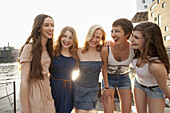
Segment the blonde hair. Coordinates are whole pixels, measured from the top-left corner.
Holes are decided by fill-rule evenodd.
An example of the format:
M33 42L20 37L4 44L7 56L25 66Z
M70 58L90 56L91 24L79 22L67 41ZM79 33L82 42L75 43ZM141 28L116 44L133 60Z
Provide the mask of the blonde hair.
M85 38L84 46L82 50L82 54L83 53L87 52L89 47L89 43L88 42L92 39L93 35L96 30L102 30L103 35L102 38L101 42L96 46L96 50L99 51L100 51L105 41L106 34L102 26L98 24L94 24L96 25L91 26Z

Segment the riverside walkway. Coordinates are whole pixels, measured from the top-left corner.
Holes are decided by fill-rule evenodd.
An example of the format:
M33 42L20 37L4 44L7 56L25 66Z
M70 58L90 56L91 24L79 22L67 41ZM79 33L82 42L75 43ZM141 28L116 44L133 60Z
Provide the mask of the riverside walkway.
M16 113L20 113L20 109L19 94L19 90L20 80L19 78L16 82ZM101 96L99 92L98 99L96 109L97 110L92 110L92 112L90 113L104 113L103 108L102 102L101 100ZM119 100L116 96L115 98L115 102L114 102L116 107L114 108L116 108L114 112L115 113L121 113L120 111ZM5 109L1 109L0 107L0 113L14 113L13 110L13 108L12 110L10 105L8 105L10 106ZM170 107L167 106L170 106L170 101L166 99L166 102L165 109L164 113L170 113ZM2 108L2 105L7 105L9 104L9 100L3 100L1 101L0 99L0 105ZM136 113L136 110L134 105L132 101L132 113ZM167 83L170 88L170 77L169 75L167 82ZM71 113L75 113L74 109ZM11 99L11 103L12 101L14 99ZM3 91L2 88L1 91Z
M99 92L98 100L96 108L96 110L93 110L89 113L104 113L103 108L102 101L101 100L101 96ZM120 104L119 99L116 95L115 97L114 101L115 99L114 105L115 103L115 109L114 113L121 113L120 108ZM166 101L164 113L170 113L170 100L166 99L165 101ZM136 113L136 109L133 100L132 102L132 112L130 113ZM170 75L167 80L167 83L170 88ZM71 113L75 113L74 109Z

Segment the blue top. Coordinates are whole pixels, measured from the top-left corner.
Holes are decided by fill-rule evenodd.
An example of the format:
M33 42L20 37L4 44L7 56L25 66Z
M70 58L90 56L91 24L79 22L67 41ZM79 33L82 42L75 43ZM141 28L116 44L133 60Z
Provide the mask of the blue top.
M102 61L80 61L79 65L80 73L80 74L76 81L80 86L87 87L94 87L98 86L99 74L101 70L102 65Z
M71 76L73 71L75 68L76 64L76 60L72 57L66 57L61 54L60 55L59 57L54 57L53 60L53 68L54 66L52 73L51 71L52 77L53 77L57 79L72 80L72 76Z

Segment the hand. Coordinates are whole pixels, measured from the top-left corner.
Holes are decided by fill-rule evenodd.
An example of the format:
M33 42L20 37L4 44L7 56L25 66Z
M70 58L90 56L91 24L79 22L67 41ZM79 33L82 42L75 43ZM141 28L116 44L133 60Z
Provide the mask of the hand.
M108 45L111 46L114 42L110 40L109 40L104 43L104 47L107 47Z
M109 96L110 96L112 100L113 96L113 89L104 89L102 96L102 101L106 101L107 103Z

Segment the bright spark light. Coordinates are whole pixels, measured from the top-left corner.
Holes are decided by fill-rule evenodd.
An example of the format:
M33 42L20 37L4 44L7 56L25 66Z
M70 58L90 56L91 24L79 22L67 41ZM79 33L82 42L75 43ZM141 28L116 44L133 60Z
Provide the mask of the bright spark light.
M72 74L72 79L73 81L76 80L79 75L79 70L75 70L77 71L73 71Z

